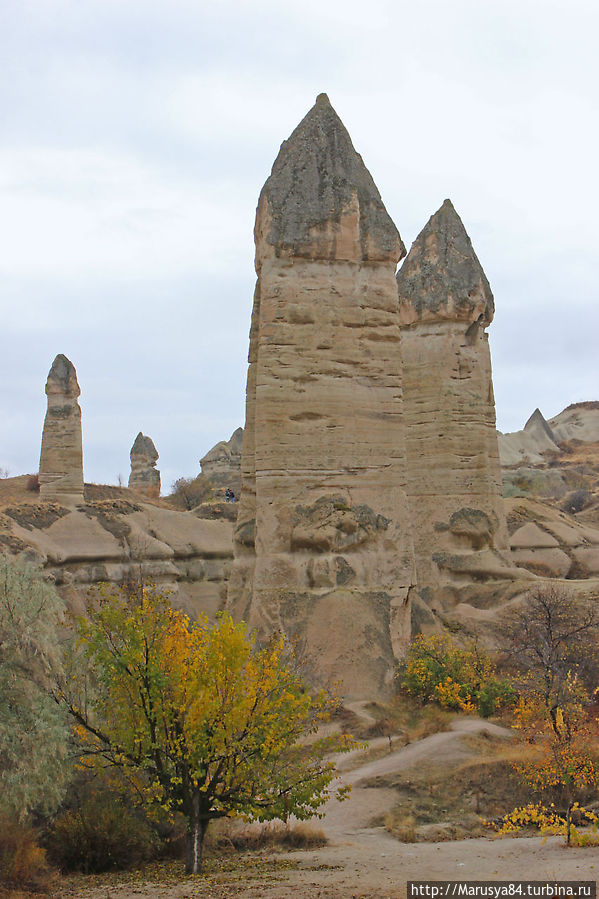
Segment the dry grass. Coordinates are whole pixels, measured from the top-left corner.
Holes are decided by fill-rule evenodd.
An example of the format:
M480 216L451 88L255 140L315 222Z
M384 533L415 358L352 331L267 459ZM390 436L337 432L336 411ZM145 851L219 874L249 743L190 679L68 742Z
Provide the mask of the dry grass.
M213 826L212 833L209 831L207 836L209 851L217 851L233 847L237 851L254 851L270 848L314 849L326 845L328 841L323 830L308 822L300 822L287 826L281 821L245 824L238 821L224 819Z
M18 477L0 478L0 508L15 503L21 504L22 503L35 504L39 503L39 494L35 492L28 490L27 485L31 475L23 475Z
M25 895L30 894L48 894L57 882L58 873L47 863L45 851L37 843L36 833L30 827L3 819L0 823L0 890L5 891L5 895L16 897L20 892Z
M373 702L368 704L364 710L375 722L365 720L347 709L343 709L340 716L343 728L357 739L367 741L382 737L391 737L393 749L415 742L433 734L447 730L455 713L449 712L434 704L420 705L411 698L402 695L387 705Z
M399 840L407 842L435 841L488 835L489 831L484 821L500 818L517 806L526 804L531 798L530 789L524 785L514 769L514 763L528 758L536 751L527 744L521 743L506 745L488 737L474 736L465 738L473 754L471 759L457 763L452 767L446 764L425 770L416 769L386 778L385 786L393 786L397 790L398 802L385 818L384 827Z

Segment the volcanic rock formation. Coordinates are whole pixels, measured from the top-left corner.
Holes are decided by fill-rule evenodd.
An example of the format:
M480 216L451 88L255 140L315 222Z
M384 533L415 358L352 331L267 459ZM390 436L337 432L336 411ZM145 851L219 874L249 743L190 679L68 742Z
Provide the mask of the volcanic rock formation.
M131 472L128 483L129 488L151 499L158 499L160 495L161 482L160 473L155 467L159 455L151 438L139 432L130 451Z
M242 457L242 493L235 536L235 561L228 598L236 614L266 633L279 629L304 641L319 677L339 679L344 695L362 698L383 694L392 677L394 656L401 652L410 636L409 591L414 581L413 549L406 494L399 317L394 272L406 250L375 185L326 95L320 94L314 106L283 145L260 195L255 226L257 282L251 326L245 428Z
M45 389L48 404L43 430L39 470L40 498L45 501L56 500L68 505L72 505L83 500L83 477L81 411L78 401L80 391L74 366L66 356L59 354L55 359L48 375Z
M228 441L221 441L205 454L200 461L202 475L206 477L216 488L231 488L237 497L240 491L241 481L240 474L241 456L243 437L243 427L235 430Z
M507 535L502 499L490 357L486 328L493 320L494 306L492 291L462 223L450 201L446 200L418 236L397 275L402 331L401 351L403 360L405 429L408 466L408 492L410 498L419 592L427 602L440 584L488 573L499 576L505 564L496 550L508 550Z

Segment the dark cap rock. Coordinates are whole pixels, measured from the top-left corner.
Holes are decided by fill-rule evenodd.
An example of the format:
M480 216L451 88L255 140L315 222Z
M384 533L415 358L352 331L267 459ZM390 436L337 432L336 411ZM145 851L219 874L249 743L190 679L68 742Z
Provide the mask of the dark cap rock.
M70 360L64 354L58 354L55 358L48 375L45 390L46 395L55 394L63 395L67 397L78 397L80 394L80 388L77 379L76 369Z
M396 262L405 255L405 249L398 232L386 210L376 186L361 157L354 148L350 136L325 94L319 94L315 104L282 146L260 196L256 224L257 262L269 253L315 259L364 261L392 259Z
M159 455L151 438L139 432L134 442L130 451L130 457L132 461L134 457L140 457L144 459L147 459L150 464L154 464L158 460Z
M491 323L494 312L494 299L489 283L462 222L448 198L430 219L416 239L397 276L401 319L403 324L410 324L417 321L450 320L479 322L483 327Z

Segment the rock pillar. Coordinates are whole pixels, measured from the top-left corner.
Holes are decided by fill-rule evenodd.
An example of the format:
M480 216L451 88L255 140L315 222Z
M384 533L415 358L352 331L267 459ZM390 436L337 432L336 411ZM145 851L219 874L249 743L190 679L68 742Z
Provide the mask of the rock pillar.
M66 356L59 354L55 359L50 370L45 389L48 405L43 430L39 472L40 496L43 501L56 501L65 504L72 504L83 501L83 477L81 411L78 401L80 391L74 366Z
M491 289L462 223L450 201L446 200L418 236L397 275L402 335L408 486L413 522L419 592L428 602L439 583L467 581L469 573L483 580L485 571L499 572L506 565L498 551L507 550L507 532L503 509L490 354L486 329L493 319L494 303Z
M408 595L414 576L413 551L407 499L401 367L398 351L400 332L394 269L406 250L375 185L326 95L322 95L283 146L259 198L255 229L257 282L251 326L245 428L242 455L242 490L235 541L235 563L228 596L233 610L264 634L280 629L303 644L317 680L337 680L344 695L362 699L386 693L392 681L394 657L402 652L409 637L410 619Z
M131 471L128 483L129 488L151 499L159 499L161 485L160 472L154 468L159 455L151 438L139 432L130 451Z

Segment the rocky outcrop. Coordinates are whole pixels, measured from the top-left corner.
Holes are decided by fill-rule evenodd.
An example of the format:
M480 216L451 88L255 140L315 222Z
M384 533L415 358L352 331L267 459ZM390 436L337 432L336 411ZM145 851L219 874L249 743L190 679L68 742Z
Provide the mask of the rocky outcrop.
M71 505L83 500L83 473L81 411L78 401L80 391L74 366L66 356L59 354L55 359L48 375L45 390L47 397L47 411L44 423L41 448L39 475L40 495L43 500L50 501L55 500L62 503Z
M344 695L362 698L380 695L390 688L394 660L410 638L409 591L414 579L412 539L406 495L399 319L394 274L397 262L406 251L373 181L327 97L323 94L283 146L260 196L255 226L257 282L251 326L245 426L242 456L242 492L235 535L235 560L228 600L236 614L264 633L279 629L300 639L313 663L312 671L321 680L339 680Z
M161 484L160 473L155 467L159 455L151 438L139 432L130 451L131 472L128 483L129 488L150 499L158 499L160 495Z
M503 511L490 357L486 329L493 319L494 301L490 286L462 223L451 202L447 199L418 236L397 275L401 321L406 445L408 464L408 489L413 527L419 592L433 608L441 587L474 579L513 577L513 567L503 553L508 550L506 523Z
M560 451L554 434L538 407L530 417L521 431L498 435L498 442L501 466L510 466L543 462L547 454L554 454Z
M557 415L548 421L557 442L572 441L579 441L583 443L599 443L599 402L595 401L573 403Z
M589 401L572 404L551 419L546 421L539 409L535 410L522 430L498 435L499 450L502 467L503 492L505 497L526 496L567 504L569 494L582 490L588 493L588 505L592 505L596 500L597 481L596 472L599 455L599 402Z
M241 457L243 438L243 427L235 430L228 441L219 441L200 461L202 475L218 490L229 487L238 497L241 487Z
M505 501L508 515L509 540L513 558L518 565L542 577L549 578L567 578L569 582L599 576L599 528L579 521L571 515L536 500L514 497Z
M52 503L32 501L31 494L24 489L14 491L14 500L0 506L0 551L23 554L43 566L46 575L73 609L82 611L89 589L101 582L118 586L142 581L154 583L167 592L172 603L194 617L205 613L211 620L224 606L229 565L232 558L232 524L227 521L200 520L191 512L180 512L139 501L138 495L123 488L103 488L85 485L86 499L73 508L57 502ZM105 499L95 498L95 494L111 496Z

